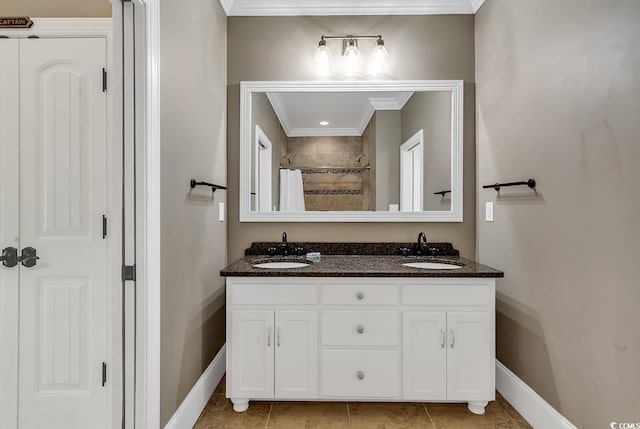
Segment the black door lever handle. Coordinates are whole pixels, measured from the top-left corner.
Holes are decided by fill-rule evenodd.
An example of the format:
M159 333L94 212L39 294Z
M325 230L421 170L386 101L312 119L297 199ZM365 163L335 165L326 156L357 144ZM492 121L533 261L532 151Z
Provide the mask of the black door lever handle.
M36 249L32 247L27 247L22 250L22 254L16 260L21 263L24 267L28 267L28 268L32 267L36 265L36 260L41 259L37 255Z
M12 247L7 247L2 250L2 254L0 257L0 261L2 262L3 266L11 268L17 265L18 261L17 249Z

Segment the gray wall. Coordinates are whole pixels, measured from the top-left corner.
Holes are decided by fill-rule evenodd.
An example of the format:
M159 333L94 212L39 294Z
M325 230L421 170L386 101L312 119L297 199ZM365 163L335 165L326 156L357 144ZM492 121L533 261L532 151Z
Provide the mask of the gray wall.
M447 194L444 198L438 195L434 195L434 192L451 189L451 92L423 92L415 93L402 109L402 133L401 138L402 144L422 128L424 135L423 155L424 159L424 189L423 206L424 210L451 210L451 194Z
M439 16L342 16L320 17L228 17L228 115L229 215L228 234L234 239L229 242L229 259L234 260L241 257L245 248L253 241L279 240L281 232L287 230L291 242L309 240L336 241L414 241L419 231L425 231L431 241L451 240L464 256L473 258L475 253L475 189L474 54L474 17L469 15ZM313 68L313 58L319 39L322 34L382 34L391 57L390 77L394 79L465 79L464 194L464 223L400 223L396 224L356 223L311 224L307 223L238 223L239 111L239 81L264 80L316 80Z
M257 172L255 156L256 150L255 127L258 124L272 144L272 198L271 209L275 205L279 205L279 172L281 153L280 149L281 131L281 126L279 120L268 99L266 93L255 93L252 95L251 112L252 117L251 138L252 148L251 152L252 170L252 177L251 186L252 192L255 192L255 173ZM256 208L257 204L256 196L252 197Z
M519 180L533 177L538 181L537 195L526 188L504 190L498 199L494 190L478 190L478 260L506 271L504 280L498 281L497 322L497 353L500 360L579 428L605 428L612 422L640 422L640 369L640 292L637 268L640 251L640 120L640 3L636 0L603 1L599 0L488 0L476 16L478 185L503 180ZM495 223L483 222L484 201L495 201Z
M193 178L226 185L226 18L218 2L209 0L191 0L188 7L177 1L160 1L161 33L160 45L161 111L161 251L162 257L161 292L161 425L165 425L224 343L224 280L218 273L226 264L227 233L225 223L218 222L218 202L226 202L226 191L217 191L213 200L210 188L198 187L190 193L189 180Z
M382 211L389 211L389 204L395 204L399 205L400 171L399 166L400 162L399 149L402 142L400 141L401 127L401 111L397 110L393 111L386 111L380 110L375 113L375 120L374 124L375 128L375 145L373 149L375 152L375 199L376 205L375 210Z
M5 16L20 16L41 17L111 17L112 13L112 8L110 0L0 0L0 15Z

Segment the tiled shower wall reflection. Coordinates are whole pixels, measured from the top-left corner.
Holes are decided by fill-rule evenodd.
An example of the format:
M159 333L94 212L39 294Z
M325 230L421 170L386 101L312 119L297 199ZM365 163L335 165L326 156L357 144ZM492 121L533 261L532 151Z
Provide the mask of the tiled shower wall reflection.
M356 211L371 210L371 185L369 164L370 142L369 125L361 136L286 137L286 151L282 151L283 155L280 163L283 168L301 168L303 175L303 183L305 194L305 205L307 211L342 211L347 210Z

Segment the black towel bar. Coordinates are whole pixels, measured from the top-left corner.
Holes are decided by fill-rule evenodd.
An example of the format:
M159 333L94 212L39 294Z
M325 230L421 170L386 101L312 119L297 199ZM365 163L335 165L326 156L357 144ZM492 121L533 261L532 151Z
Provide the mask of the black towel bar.
M484 189L491 188L496 189L494 190L499 191L501 187L517 186L522 185L526 185L530 188L535 188L536 184L536 183L535 179L529 179L526 181L511 182L503 183L497 183L489 185L484 185L483 187Z
M190 188L192 189L196 187L197 186L208 186L212 188L212 194L213 192L214 194L217 189L227 190L227 187L210 183L202 181L196 181L195 179L191 179L190 184Z

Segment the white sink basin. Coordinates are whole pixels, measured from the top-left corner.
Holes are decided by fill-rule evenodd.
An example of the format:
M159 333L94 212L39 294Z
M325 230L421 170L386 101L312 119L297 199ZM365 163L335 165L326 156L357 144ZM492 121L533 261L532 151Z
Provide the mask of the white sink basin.
M456 269L463 268L458 265L445 263L441 262L414 262L410 263L405 263L401 265L412 268L429 269L442 269L440 270Z
M253 266L257 268L278 269L285 269L300 268L304 267L309 266L309 264L300 262L281 261L279 262L269 262L254 264Z

